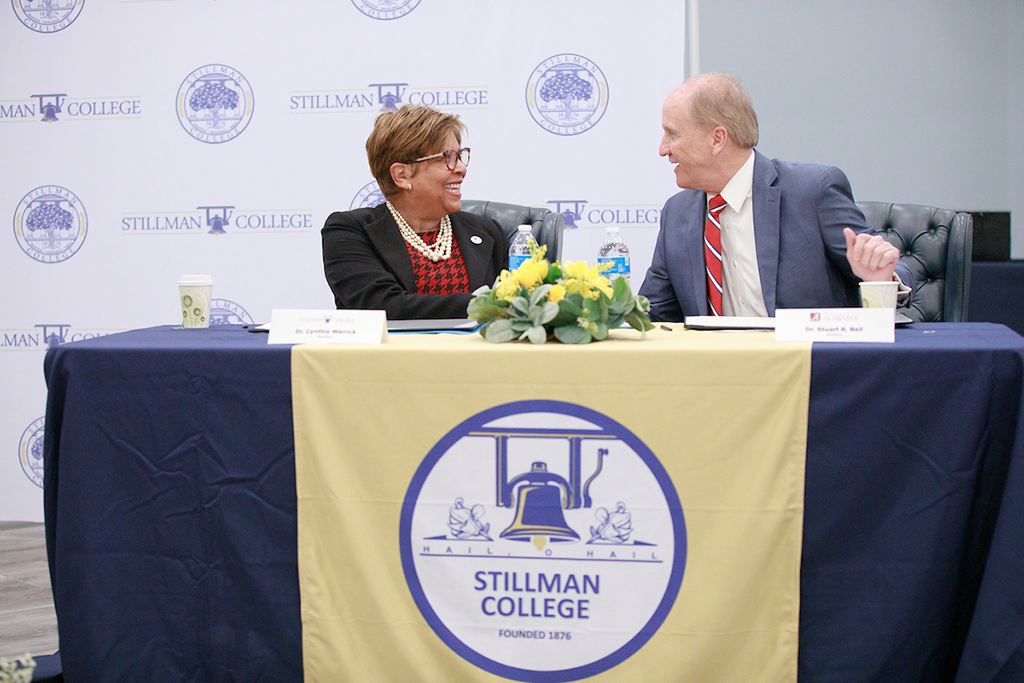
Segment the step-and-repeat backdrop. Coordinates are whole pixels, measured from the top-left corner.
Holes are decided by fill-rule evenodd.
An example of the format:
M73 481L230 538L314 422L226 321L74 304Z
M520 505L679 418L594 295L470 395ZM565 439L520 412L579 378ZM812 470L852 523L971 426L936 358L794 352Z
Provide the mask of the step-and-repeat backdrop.
M473 159L462 191L465 197L547 207L566 216L564 258L594 261L607 226L618 226L631 252L634 287L638 287L650 262L662 204L676 190L669 164L658 156L661 101L684 77L685 1L632 3L619 0L501 0L309 0L299 3L214 0L8 0L0 8L0 165L0 219L9 225L0 240L0 374L0 520L42 520L42 439L46 394L42 363L48 347L134 328L180 323L176 284L180 274L211 274L214 281L212 324L267 321L273 308L332 308L334 302L322 271L320 229L328 213L383 201L366 163L364 143L377 113L412 102L458 113L468 127Z

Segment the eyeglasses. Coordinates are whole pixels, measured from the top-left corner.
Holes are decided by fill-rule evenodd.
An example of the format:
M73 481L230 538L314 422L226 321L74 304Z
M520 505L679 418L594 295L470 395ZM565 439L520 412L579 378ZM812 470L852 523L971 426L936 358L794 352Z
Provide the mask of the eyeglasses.
M469 147L456 150L445 150L445 151L415 159L408 163L414 163L421 162L440 157L444 158L447 168L451 171L455 170L459 160L468 167L470 160L470 153L471 151Z

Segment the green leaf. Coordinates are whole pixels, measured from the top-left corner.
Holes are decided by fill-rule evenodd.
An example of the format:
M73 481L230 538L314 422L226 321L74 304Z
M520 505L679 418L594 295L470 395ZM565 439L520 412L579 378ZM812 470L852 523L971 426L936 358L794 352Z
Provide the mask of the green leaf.
M542 326L536 326L530 328L525 334L533 344L542 344L546 342L547 336L547 330Z
M481 333L487 341L498 343L512 341L516 336L512 329L512 321L509 319L501 319L490 322L482 328Z
M547 301L543 307L543 314L540 321L540 324L546 324L552 321L560 312L560 308L558 303Z
M519 314L528 315L529 311L529 302L525 297L517 296L512 300L511 305Z
M552 287L552 286L548 284L537 286L530 298L529 303L531 307L537 306L540 302L545 300Z
M568 325L555 328L554 333L555 337L563 343L570 344L574 344L587 343L591 341L591 336L589 332L575 325Z
M609 330L608 326L604 323L599 323L596 325L596 329L593 334L593 338L599 341L607 338Z
M616 279L613 288L613 298L618 299L624 296L628 296L630 292L630 288L628 283L624 277L620 276Z
M560 310L570 315L574 319L584 313L582 296L576 294L571 294L564 298L558 303Z

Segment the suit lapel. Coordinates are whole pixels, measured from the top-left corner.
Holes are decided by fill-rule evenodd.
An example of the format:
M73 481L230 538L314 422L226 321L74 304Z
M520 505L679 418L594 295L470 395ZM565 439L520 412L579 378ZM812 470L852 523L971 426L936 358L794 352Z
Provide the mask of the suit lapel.
M708 198L706 192L699 192L701 211L692 213L699 218L695 223L690 224L684 237L685 243L685 249L689 262L689 268L692 278L692 291L696 299L693 303L699 315L708 315L708 288L704 250L704 232L706 220ZM692 307L683 306L683 310L692 309Z
M771 160L755 151L752 198L755 244L761 287L768 315L774 317L775 313L777 280L779 261L781 194L781 189L773 185L777 179L777 173Z
M490 259L494 249L494 240L485 230L473 228L461 213L454 213L450 215L452 223L453 236L461 252L466 268L470 287L474 288L472 283L492 284L487 279Z
M398 226L385 203L375 209L376 220L366 226L366 233L388 268L396 277L406 291L415 291L415 276L406 244L401 234Z

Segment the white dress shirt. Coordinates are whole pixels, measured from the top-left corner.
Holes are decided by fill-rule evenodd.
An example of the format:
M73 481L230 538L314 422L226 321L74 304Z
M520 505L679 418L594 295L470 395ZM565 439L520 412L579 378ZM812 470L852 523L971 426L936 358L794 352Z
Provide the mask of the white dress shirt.
M760 281L754 234L752 191L754 153L752 149L749 158L730 180L721 193L727 204L720 215L723 268L723 315L764 317L768 316Z

